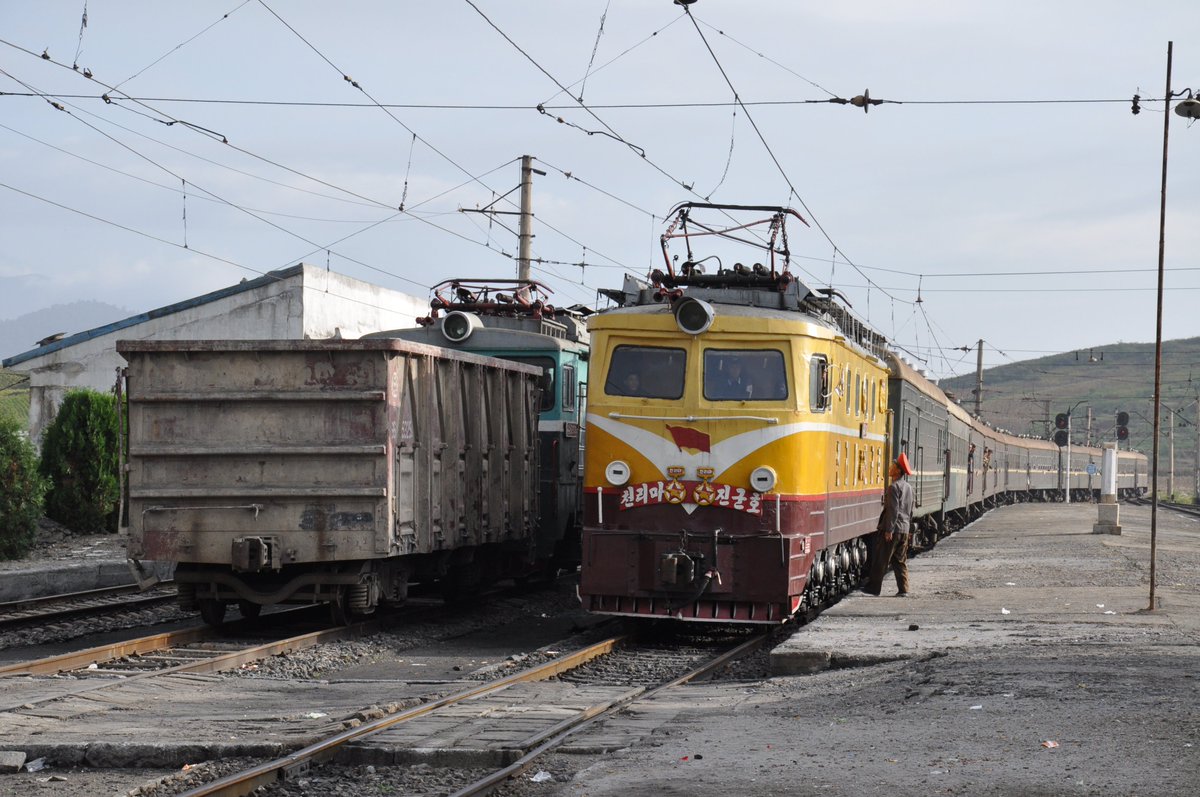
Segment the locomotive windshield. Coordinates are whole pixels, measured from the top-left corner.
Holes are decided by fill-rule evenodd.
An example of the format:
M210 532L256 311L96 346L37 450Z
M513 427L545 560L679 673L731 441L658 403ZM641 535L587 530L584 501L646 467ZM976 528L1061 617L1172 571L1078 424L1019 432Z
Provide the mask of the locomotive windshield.
M686 360L686 352L682 349L672 348L620 345L612 351L604 389L606 394L613 396L677 399L683 395Z
M773 401L785 400L789 396L783 354L777 350L739 350L707 349L704 353L704 398L711 400Z

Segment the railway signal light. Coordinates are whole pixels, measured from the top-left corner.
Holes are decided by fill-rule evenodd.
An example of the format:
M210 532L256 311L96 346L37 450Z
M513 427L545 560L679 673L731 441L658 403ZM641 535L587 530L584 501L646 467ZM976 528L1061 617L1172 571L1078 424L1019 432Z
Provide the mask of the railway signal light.
M1055 416L1055 428L1059 430L1066 430L1069 426L1069 416L1064 413L1060 413Z
M1053 441L1060 447L1067 446L1069 439L1069 434L1065 428L1064 429L1060 429L1053 434Z
M1118 441L1124 441L1128 439L1129 435L1128 425L1129 419L1129 413L1122 411L1117 413L1117 428L1116 433Z

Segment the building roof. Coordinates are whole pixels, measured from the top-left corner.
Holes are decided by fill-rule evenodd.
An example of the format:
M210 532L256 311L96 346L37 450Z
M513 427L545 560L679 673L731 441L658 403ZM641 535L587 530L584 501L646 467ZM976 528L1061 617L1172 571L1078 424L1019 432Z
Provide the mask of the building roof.
M9 368L32 359L99 337L155 319L200 306L277 282L284 281L303 273L303 268L302 264L272 271L260 277L163 307L152 310L118 321L89 330L65 336L3 360L0 365Z

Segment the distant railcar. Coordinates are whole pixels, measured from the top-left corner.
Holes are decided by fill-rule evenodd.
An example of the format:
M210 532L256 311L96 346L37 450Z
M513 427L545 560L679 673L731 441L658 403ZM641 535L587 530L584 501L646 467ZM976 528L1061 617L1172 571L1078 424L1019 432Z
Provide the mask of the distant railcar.
M527 571L537 554L538 470L537 406L542 368L399 340L353 341L120 341L117 349L128 362L125 391L128 405L130 557L173 562L182 605L198 609L207 622L220 623L230 602L252 617L268 604L328 602L338 622L405 599L409 582L437 580L467 589L489 579Z
M539 513L536 553L542 575L561 568L574 568L579 563L582 451L589 350L584 309L557 308L549 303L549 289L536 281L453 279L435 286L430 316L418 320L419 327L375 333L366 338L389 338L414 341L533 365L541 370L541 395L537 423L540 450Z

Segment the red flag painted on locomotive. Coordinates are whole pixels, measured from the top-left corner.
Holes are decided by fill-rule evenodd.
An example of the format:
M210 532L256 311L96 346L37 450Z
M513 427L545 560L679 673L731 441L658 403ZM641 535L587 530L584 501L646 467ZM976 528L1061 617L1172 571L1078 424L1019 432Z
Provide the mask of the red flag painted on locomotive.
M705 432L685 427L672 426L667 423L666 428L670 433L676 445L681 451L685 448L710 453L710 436Z

